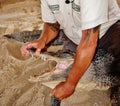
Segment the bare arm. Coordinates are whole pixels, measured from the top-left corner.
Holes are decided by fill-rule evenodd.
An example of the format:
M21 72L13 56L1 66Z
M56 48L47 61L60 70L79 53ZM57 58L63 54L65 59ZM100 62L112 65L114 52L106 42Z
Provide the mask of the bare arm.
M85 30L82 31L82 38L80 43L77 48L75 58L73 65L73 66L67 79L67 83L68 82L76 86L76 84L77 84L79 80L87 69L91 62L95 52L97 44L99 32L99 26L96 27L91 29Z
M60 26L58 22L54 23L44 23L44 25L42 33L40 39L44 41L45 43L46 44L47 44L57 36L59 32L60 28Z

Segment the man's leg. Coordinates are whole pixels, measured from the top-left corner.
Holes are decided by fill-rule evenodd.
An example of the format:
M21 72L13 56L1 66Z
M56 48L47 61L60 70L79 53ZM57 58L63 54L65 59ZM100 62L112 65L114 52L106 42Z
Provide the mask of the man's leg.
M104 36L100 39L99 44L99 48L105 49L107 51L112 54L115 58L114 62L113 63L111 69L112 67L111 72L112 76L114 74L116 76L120 77L120 21L119 21L117 22L112 26L111 26Z
M111 26L104 36L100 39L99 46L99 47L103 48L112 54L116 57L120 57L120 21L116 22L113 26Z

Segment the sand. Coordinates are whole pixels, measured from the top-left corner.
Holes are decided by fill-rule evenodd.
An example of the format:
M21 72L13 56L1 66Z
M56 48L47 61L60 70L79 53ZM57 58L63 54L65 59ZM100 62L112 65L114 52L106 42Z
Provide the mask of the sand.
M51 69L55 67L54 61L44 61L39 58L31 57L26 58L22 57L20 52L20 48L23 44L23 43L10 39L3 37L4 34L10 34L14 32L18 32L26 30L31 30L29 31L40 29L42 28L42 25L39 1L40 0L0 0L0 50L1 48L0 55L0 106L50 106L50 96L49 96L51 89L48 87L40 83L41 82L33 83L29 82L28 79L31 75L39 75L43 73L47 70L53 70ZM109 90L102 90L92 89L88 90L84 89L76 89L76 90L73 95L68 98L63 100L61 106L110 106Z

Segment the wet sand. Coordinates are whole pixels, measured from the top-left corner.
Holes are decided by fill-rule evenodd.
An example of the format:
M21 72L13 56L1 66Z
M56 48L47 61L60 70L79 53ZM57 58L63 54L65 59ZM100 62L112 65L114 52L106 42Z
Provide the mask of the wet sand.
M43 73L47 70L52 70L55 66L54 61L44 61L39 58L31 57L26 58L22 57L20 52L20 48L23 44L23 43L10 39L3 37L4 34L9 34L14 32L18 32L26 30L34 30L41 29L42 27L41 15L40 10L39 0L0 0L0 50L1 48L0 57L0 106L50 106L50 96L49 96L51 89L48 87L40 83L41 82L33 83L29 82L28 79L31 75L39 75ZM110 106L109 90L102 90L92 89L88 90L84 89L76 89L75 93L71 96L68 98L63 100L61 106ZM89 80L88 83L89 85Z

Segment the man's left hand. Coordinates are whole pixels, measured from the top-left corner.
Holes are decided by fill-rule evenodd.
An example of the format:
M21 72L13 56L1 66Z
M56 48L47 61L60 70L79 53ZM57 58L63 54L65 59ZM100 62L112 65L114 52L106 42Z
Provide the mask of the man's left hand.
M61 100L70 96L71 95L72 95L75 90L75 86L67 82L62 82L59 84L52 90L51 95L56 97L57 98Z

